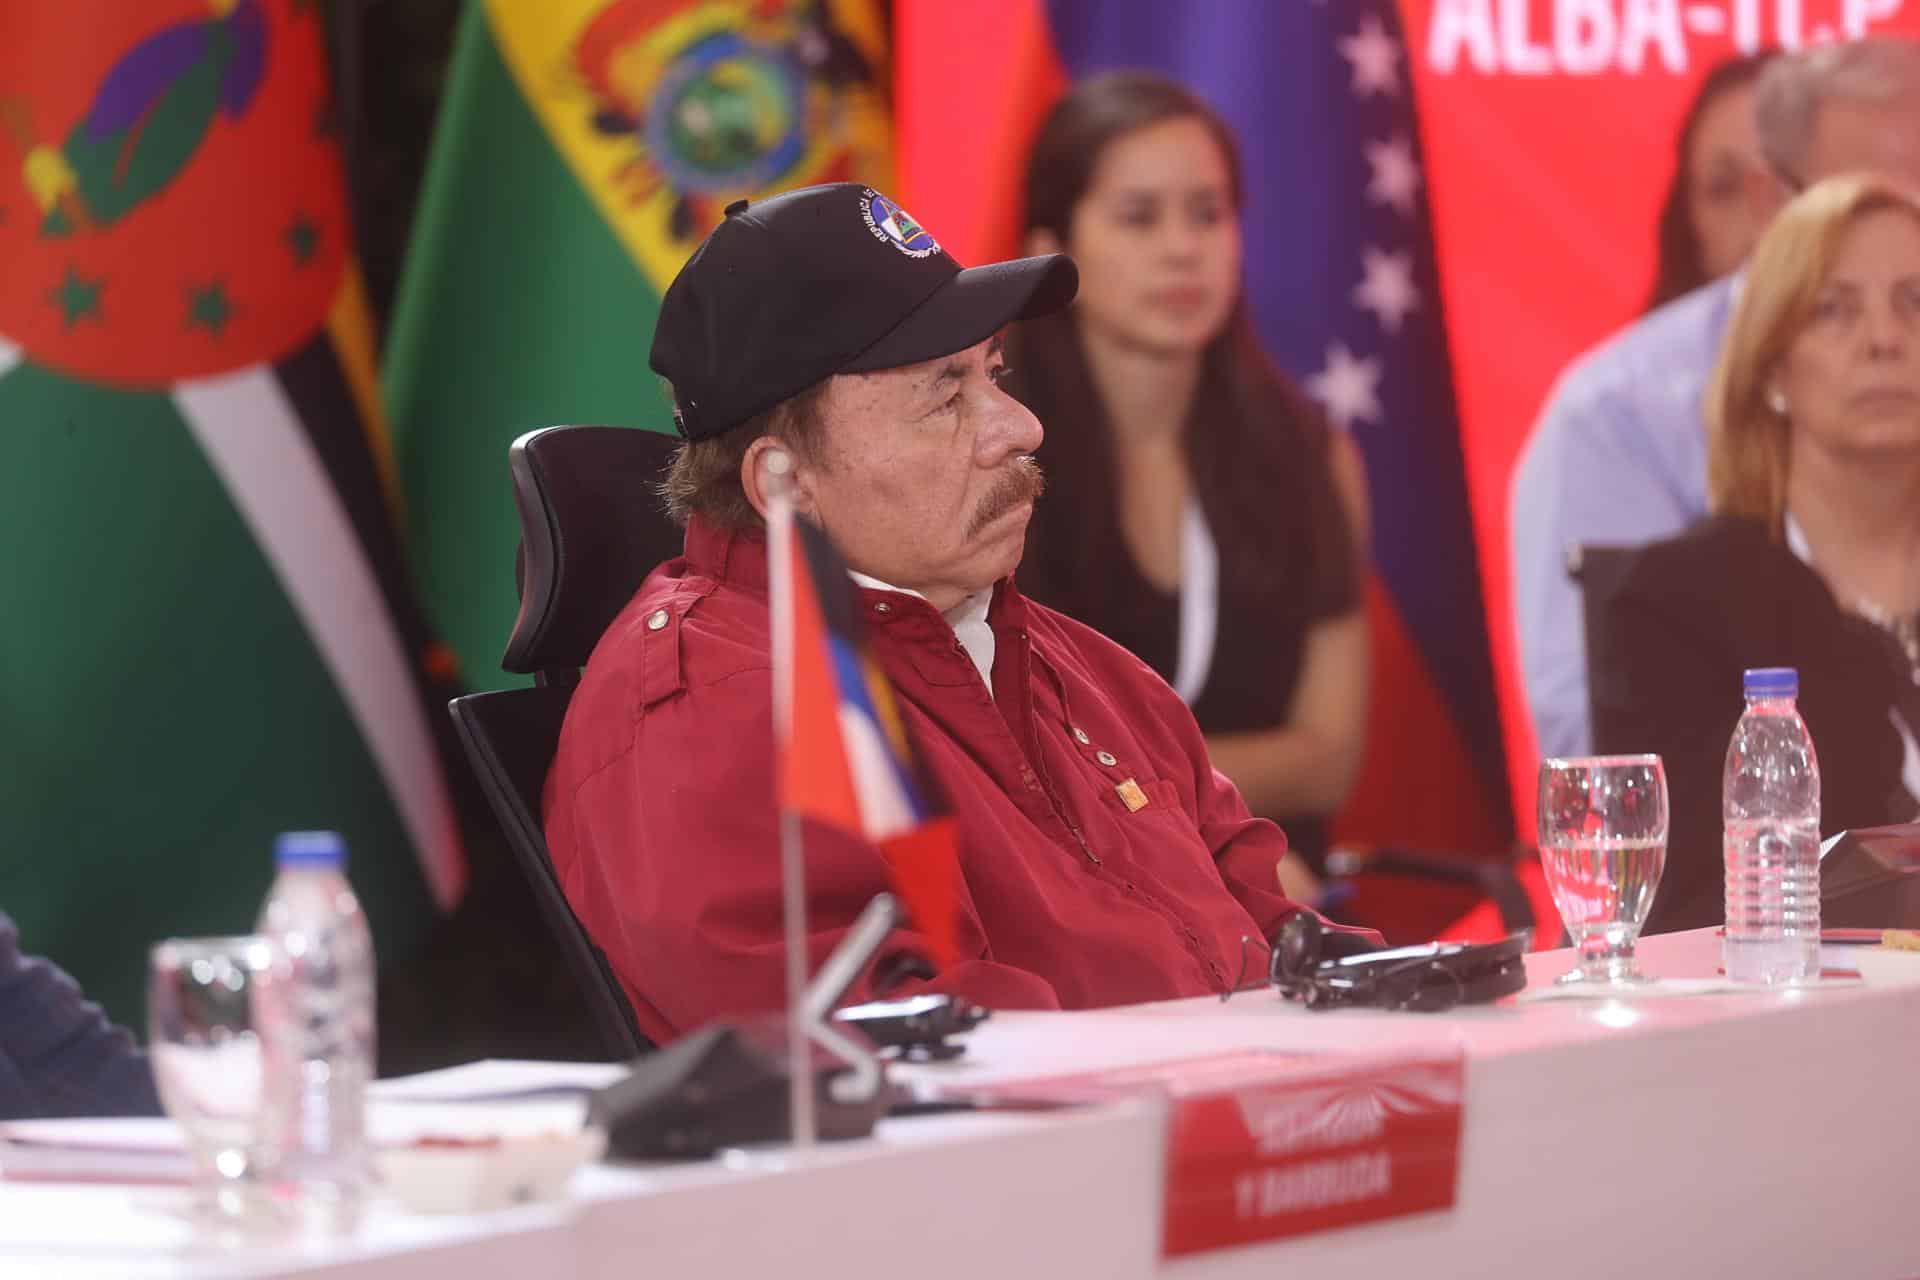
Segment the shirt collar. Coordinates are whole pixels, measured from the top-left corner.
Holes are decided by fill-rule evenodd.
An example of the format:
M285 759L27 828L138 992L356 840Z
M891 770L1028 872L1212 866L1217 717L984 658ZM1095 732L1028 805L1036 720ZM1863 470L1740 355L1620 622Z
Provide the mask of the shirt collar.
M966 624L986 623L995 592L991 587L966 596L963 600L943 614L947 621L957 629Z
M992 587L967 595L957 604L941 613L991 693L993 685L992 672L997 645L987 616L995 594ZM898 587L849 568L849 576L858 585L871 590L893 592L925 600L924 594L907 588Z
M874 590L894 592L925 600L924 594L908 588L898 587L879 579L849 568L848 574L857 585Z
M690 566L698 573L764 593L767 589L767 553L764 529L730 529L696 514L689 519L686 530L683 553Z
M683 554L696 571L740 585L767 589L766 535L763 529L728 529L695 513L687 523ZM942 615L951 623L969 620L984 620L996 592L990 587L967 597ZM862 588L899 593L925 601L925 595L849 569L849 577Z
M764 529L734 530L715 524L696 513L688 522L684 547L685 560L697 572L765 593L767 586L767 555ZM1020 607L1009 578L1004 592L989 588L973 594L942 614L991 689L995 642L988 612L998 597L1006 608ZM923 594L850 570L851 580L865 589L898 593L925 601Z
M955 627L967 622L985 621L993 598L993 589L989 587L965 597L953 607L942 612L943 618ZM924 600L928 599L924 594L909 588L900 587L849 568L848 575L857 585L872 590L893 592Z

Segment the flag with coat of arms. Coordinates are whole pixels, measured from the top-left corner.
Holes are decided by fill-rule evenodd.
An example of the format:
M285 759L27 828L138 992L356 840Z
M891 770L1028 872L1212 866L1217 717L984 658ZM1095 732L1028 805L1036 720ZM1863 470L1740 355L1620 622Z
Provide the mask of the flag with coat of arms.
M670 404L646 362L660 296L730 202L814 183L855 179L884 186L889 171L888 50L883 0L469 0L462 19L386 351L385 385L410 512L410 542L431 615L475 687L507 683L497 664L517 607L513 568L518 532L504 461L509 443L529 428L560 423L605 423L671 430Z

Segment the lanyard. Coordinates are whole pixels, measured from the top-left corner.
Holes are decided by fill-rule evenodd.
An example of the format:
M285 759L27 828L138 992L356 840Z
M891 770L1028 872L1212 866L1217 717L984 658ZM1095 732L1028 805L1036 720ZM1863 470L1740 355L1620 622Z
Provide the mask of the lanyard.
M1181 533L1181 575L1179 635L1174 689L1190 707L1205 687L1214 652L1218 619L1218 553L1199 503L1191 494L1184 504Z

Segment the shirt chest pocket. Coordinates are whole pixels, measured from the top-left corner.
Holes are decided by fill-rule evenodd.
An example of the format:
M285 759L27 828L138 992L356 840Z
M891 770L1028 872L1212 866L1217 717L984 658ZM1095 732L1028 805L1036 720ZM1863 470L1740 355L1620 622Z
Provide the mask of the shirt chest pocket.
M1198 891L1192 878L1211 862L1209 853L1175 781L1159 773L1152 757L1130 733L1101 730L1096 719L1091 727L1073 722L1051 728L1070 756L1054 765L1057 773L1072 769L1073 782L1059 788L1072 820L1091 852L1127 881L1128 890L1151 894L1164 901Z
M1103 705L1079 706L1063 693L1056 715L1041 725L1041 732L1054 738L1056 747L1070 760L1077 790L1095 802L1099 815L1109 820L1136 824L1171 822L1192 830L1188 809L1176 784L1163 774L1151 751L1125 726L1115 709Z

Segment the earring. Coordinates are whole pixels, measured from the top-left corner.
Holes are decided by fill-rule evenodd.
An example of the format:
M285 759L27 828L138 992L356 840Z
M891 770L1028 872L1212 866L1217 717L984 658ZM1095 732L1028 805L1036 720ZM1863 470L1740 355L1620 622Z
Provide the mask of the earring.
M1769 408L1778 415L1783 417L1787 416L1789 407L1787 399L1781 390L1774 388L1767 394L1767 403Z

